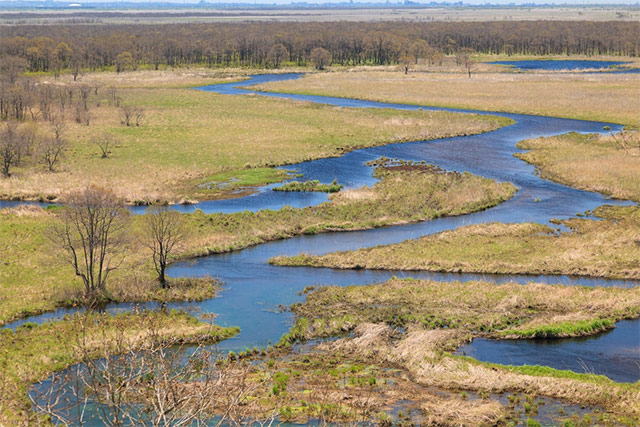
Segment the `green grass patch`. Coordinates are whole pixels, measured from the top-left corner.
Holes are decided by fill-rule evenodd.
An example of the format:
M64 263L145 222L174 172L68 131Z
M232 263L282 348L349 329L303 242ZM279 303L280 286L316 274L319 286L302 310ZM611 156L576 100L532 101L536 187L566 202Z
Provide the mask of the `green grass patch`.
M583 321L567 322L563 322L526 329L515 329L503 331L500 334L506 337L531 338L547 338L570 337L575 337L585 335L590 335L610 329L614 327L614 321L607 319L592 319Z
M323 184L316 180L302 182L296 181L284 184L283 186L273 188L273 191L296 192L316 192L335 193L339 191L343 188L343 185L338 184L336 180L333 181L329 184Z

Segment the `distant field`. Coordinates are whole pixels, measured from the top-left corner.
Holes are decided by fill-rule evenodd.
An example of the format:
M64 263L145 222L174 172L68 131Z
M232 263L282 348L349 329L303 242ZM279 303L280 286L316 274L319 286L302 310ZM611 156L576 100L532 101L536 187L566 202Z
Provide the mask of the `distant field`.
M592 7L579 7L494 8L468 7L445 8L441 7L427 8L388 7L382 8L336 8L320 9L310 8L298 9L290 8L237 9L231 10L196 8L160 10L134 10L128 9L114 10L77 9L53 10L13 10L0 13L0 24L45 24L64 23L68 24L105 23L176 23L199 22L286 21L305 22L354 21L385 21L398 20L420 22L442 21L453 22L476 22L500 20L521 21L553 20L560 21L609 21L622 20L631 21L640 20L640 12L638 8L619 6L602 6Z
M349 97L382 101L436 106L522 113L612 122L640 128L640 80L637 74L537 73L514 73L478 72L470 78L460 69L456 73L446 72L413 72L406 75L402 72L393 70L322 73L310 75L298 80L262 85L262 90Z

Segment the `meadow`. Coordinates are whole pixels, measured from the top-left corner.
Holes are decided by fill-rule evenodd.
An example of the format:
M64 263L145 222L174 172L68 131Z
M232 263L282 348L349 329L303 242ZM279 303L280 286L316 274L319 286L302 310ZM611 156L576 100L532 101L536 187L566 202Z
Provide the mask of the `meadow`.
M89 126L77 123L67 114L63 135L69 142L69 146L55 173L46 171L42 166L26 164L13 170L11 177L0 179L0 197L6 199L63 200L65 195L91 182L111 189L130 203L177 202L183 199L205 199L225 197L237 190L238 184L226 190L215 184L209 190L201 185L209 182L222 183L249 176L247 187L285 179L284 173L268 171L270 167L323 157L338 156L352 149L396 142L437 138L484 132L509 124L505 119L438 112L409 112L340 108L254 96L232 96L209 93L185 88L194 85L233 80L228 74L209 75L192 71L162 72L152 73L141 71L117 77L112 73L100 73L82 78L82 84L101 85L92 102L101 106L90 109L92 118ZM117 93L122 99L120 104L142 108L145 114L139 126L122 126L122 111L109 101L108 86L118 85ZM93 141L107 134L116 141L106 159ZM48 132L45 125L39 131Z
M273 83L260 86L261 90L348 97L387 102L529 114L619 123L635 128L640 127L640 119L637 113L640 109L640 80L634 74L619 74L543 73L492 72L483 64L477 64L478 70L469 78L461 66L454 71L446 70L439 72L437 68L421 67L420 72L407 73L391 68L382 71L364 67L355 70L307 75L301 80Z

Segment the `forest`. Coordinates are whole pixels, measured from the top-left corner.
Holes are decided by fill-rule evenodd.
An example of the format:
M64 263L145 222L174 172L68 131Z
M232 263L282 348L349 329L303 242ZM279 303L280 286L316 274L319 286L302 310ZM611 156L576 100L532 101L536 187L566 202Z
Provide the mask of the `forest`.
M307 23L277 22L192 24L53 25L41 26L33 25L5 26L0 28L0 56L21 57L30 72L114 68L118 71L146 67L202 65L210 67L230 66L278 68L282 62L305 67L322 53L324 60L336 65L386 65L420 58L436 64L445 56L464 50L489 54L524 55L615 55L635 57L640 53L640 33L635 22L604 22L520 21L516 22L440 22L420 23L398 22L341 22Z

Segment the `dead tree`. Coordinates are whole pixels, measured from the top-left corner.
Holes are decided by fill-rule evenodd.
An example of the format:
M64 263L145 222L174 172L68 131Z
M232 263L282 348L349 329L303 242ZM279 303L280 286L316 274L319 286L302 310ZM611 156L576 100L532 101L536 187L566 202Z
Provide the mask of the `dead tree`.
M63 130L63 126L61 122L56 122L53 126L53 136L43 138L40 142L38 150L39 156L47 168L49 172L55 172L55 167L64 156L64 154L68 146L67 140L63 138L62 134Z
M124 244L123 233L126 222L126 210L122 209L118 199L112 192L95 186L90 186L71 195L61 213L58 223L54 226L52 236L55 242L63 249L66 259L74 269L76 276L80 277L84 286L84 295L85 303L90 306L94 304L104 292L109 274L118 267L123 258L118 252ZM115 260L119 257L120 261Z
M101 152L101 158L108 158L111 153L112 148L117 144L117 139L113 136L108 134L104 134L99 136L92 139L93 143L98 146Z
M176 246L186 238L186 226L182 215L175 211L167 209L166 207L153 208L144 218L144 235L143 243L151 250L154 266L158 275L158 280L163 288L167 288L167 283L165 273L169 256Z
M1 129L0 130L0 150L1 172L5 177L9 177L11 174L11 168L19 163L23 149L23 143L16 123L10 122Z

